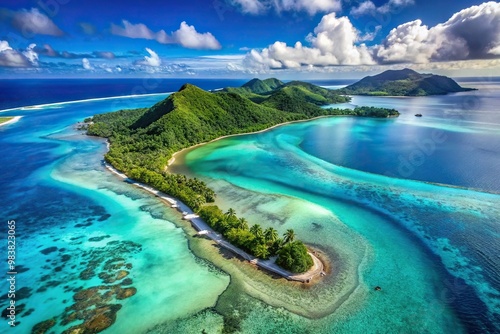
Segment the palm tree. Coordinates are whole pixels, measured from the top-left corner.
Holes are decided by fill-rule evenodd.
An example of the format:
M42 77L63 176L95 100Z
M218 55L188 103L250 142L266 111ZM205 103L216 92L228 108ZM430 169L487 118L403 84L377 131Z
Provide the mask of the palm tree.
M243 218L238 219L238 221L236 227L239 229L247 230L248 228L248 224L245 218L241 217Z
M270 253L267 246L263 244L260 244L256 246L254 250L254 255L259 258L263 259L267 259L269 257Z
M233 217L236 215L236 211L232 208L229 208L227 212L225 214L228 218Z
M199 195L194 198L193 199L193 205L195 209L198 209L202 207L206 202L205 198Z
M258 239L263 238L264 236L261 226L259 224L255 224L250 228L250 232Z
M291 242L293 242L295 238L295 233L293 229L288 229L284 234L284 244Z
M274 243L278 238L279 237L278 233L274 228L270 227L265 230L264 234L266 241L270 243Z

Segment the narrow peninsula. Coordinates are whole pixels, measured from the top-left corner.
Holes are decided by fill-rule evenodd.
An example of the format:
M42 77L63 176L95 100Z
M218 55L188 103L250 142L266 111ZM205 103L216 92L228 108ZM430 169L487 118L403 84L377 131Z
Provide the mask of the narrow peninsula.
M343 115L371 117L388 117L398 115L397 111L383 108L361 107L354 109L344 109L322 108L322 106L351 101L349 97L309 83L294 81L286 84L276 79L259 80L255 78L241 87L229 88L214 92L208 92L189 84L183 85L180 90L150 108L119 111L95 116L86 120L88 134L109 139L110 147L104 159L119 173L123 173L131 182L177 198L193 210L192 219L200 218L239 254L249 254L255 258L254 263L263 267L268 263L283 268L274 271L287 278L312 271L319 275L317 260L301 241L297 239L293 230L287 230L281 238L273 227L264 229L258 224L251 225L242 217L237 217L233 209L224 212L213 203L217 195L203 181L168 172L165 167L174 153L188 147L229 135L259 131L287 122L312 119L317 117ZM301 281L310 281L309 277Z
M11 117L0 117L0 127L3 126L5 126L16 122L20 120L18 119L21 119L21 116L15 116Z

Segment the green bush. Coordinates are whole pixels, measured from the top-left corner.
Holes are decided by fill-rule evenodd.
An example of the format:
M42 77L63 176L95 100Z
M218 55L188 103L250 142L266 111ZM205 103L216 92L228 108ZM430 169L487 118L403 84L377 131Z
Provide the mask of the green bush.
M290 271L294 273L301 273L305 272L311 268L314 263L305 246L301 241L293 241L283 246L278 252L278 257L276 263L283 268Z

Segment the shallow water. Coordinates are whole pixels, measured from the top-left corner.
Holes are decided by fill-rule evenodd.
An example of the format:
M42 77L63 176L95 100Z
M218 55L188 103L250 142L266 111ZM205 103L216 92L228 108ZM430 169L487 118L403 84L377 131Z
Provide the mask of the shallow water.
M19 308L16 320L20 322L15 328L8 328L7 320L1 323L2 332L29 333L32 327L39 322L55 317L58 323L52 330L57 333L80 322L76 321L66 325L61 325L63 310L73 304L73 295L78 288L86 288L104 284L97 274L104 271L101 266L109 259L120 258L127 264L128 277L138 292L128 299L110 301L123 305L117 314L117 321L107 332L144 332L148 329L196 314L215 305L218 297L229 285L229 276L217 270L209 263L194 256L189 248L188 239L184 231L172 222L180 222L180 214L144 192L124 183L106 170L101 163L106 147L104 141L87 137L73 128L73 123L95 113L104 112L121 105L137 107L150 105L165 96L150 96L130 99L111 99L43 106L38 109L9 111L24 116L18 123L0 129L2 152L1 183L2 211L5 219L16 220L17 242L17 264L29 269L16 275L16 288L28 293L25 298L17 300L18 305L25 304L24 309ZM212 314L186 323L207 329L222 321L220 315ZM98 264L90 278L83 279L80 275L93 261ZM7 291L6 283L3 279L0 285L2 293ZM41 253L49 247L57 247L54 251ZM1 300L2 309L6 306L7 298Z
M500 121L495 112L498 98L488 105L482 103L499 93L497 86L495 94L491 91L479 95L420 98L378 98L356 97L352 104L392 106L403 113L399 119L379 120L338 117L284 126L264 133L228 138L191 150L184 159L192 175L204 178L219 194L219 204L225 209L233 207L253 223L276 227L281 233L292 227L302 240L322 250L338 261L358 270L341 270L344 288L356 282L356 288L349 299L339 308L331 308L332 315L323 319L317 331L352 332L381 332L388 328L396 332L418 327L416 332L455 333L464 331L487 332L498 331L500 307L500 247L498 243L500 209L500 195L480 191L498 191L500 184L495 171L498 164ZM434 151L408 175L396 174L399 157L411 156L420 139L447 138L435 143ZM474 99L482 108L477 116L467 109L458 121L451 120L439 111L456 106L456 101ZM469 190L403 179L402 177L479 189ZM271 311L267 308L261 312L253 311L253 317L268 317ZM319 289L341 291L345 290L323 283ZM415 120L414 113L423 108L427 113L423 118ZM382 293L372 293L375 285L383 286ZM342 299L338 295L331 300L331 306Z
M102 285L103 264L110 259L122 258L137 293L128 299L110 301L122 305L115 322L105 333L220 333L223 327L246 333L322 333L409 332L422 333L499 332L499 201L499 185L494 166L498 166L498 116L493 112L498 105L498 86L489 85L487 90L464 95L412 99L355 97L352 104L395 106L403 112L399 119L379 120L332 118L286 126L261 134L228 138L194 149L185 158L189 172L207 180L218 193L218 204L225 209L232 207L251 221L283 231L293 227L301 239L322 253L331 263L328 276L316 284L307 286L278 280L222 252L205 240L192 237L192 231L177 213L150 195L119 180L100 165L106 146L101 140L86 137L72 127L74 123L94 114L125 108L147 107L164 98L167 94L63 103L11 110L1 115L23 115L19 122L0 129L0 192L5 220L16 219L18 267L17 286L25 296L17 302L26 306L18 312L19 325L10 329L5 321L0 328L13 333L28 333L36 323L56 316L55 334L80 322L61 325L65 308L73 304L73 296L78 289ZM398 156L409 157L415 148L414 138L430 138L436 128L448 136L408 178L475 188L479 190L458 189L402 179L397 170ZM458 116L441 110L453 110L472 103L477 106L478 114L466 109ZM94 263L94 272L83 280L80 275ZM415 119L416 110L425 110L424 118ZM0 283L2 293L7 291L6 281ZM380 292L373 291L375 285L383 286Z

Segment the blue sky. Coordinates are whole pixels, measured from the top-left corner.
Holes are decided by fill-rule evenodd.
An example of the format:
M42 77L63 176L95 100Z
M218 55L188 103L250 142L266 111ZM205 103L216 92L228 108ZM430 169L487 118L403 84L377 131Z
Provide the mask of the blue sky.
M123 1L88 0L84 1L58 0L10 0L0 2L0 77L135 77L149 75L168 77L266 77L271 75L286 78L354 78L392 68L410 67L419 70L458 76L485 75L500 75L500 4L496 2L428 0L245 0Z

